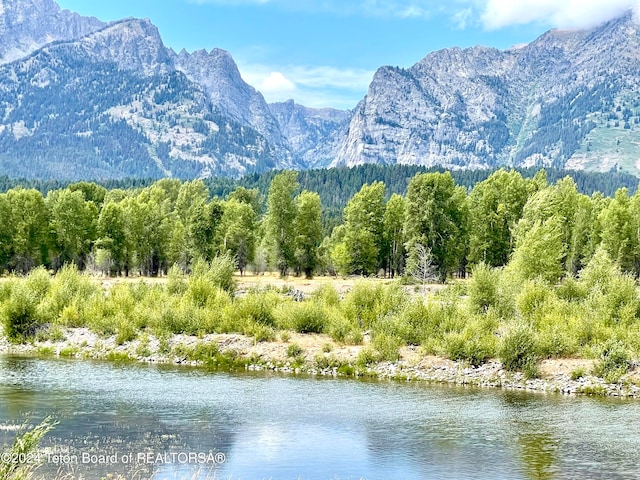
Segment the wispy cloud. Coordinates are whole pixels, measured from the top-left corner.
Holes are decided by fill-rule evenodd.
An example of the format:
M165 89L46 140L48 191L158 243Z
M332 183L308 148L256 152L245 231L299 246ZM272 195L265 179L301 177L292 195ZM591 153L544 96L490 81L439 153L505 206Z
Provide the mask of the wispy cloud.
M622 15L625 11L640 6L640 2L627 0L534 0L486 0L480 17L483 25L488 29L498 29L514 25L521 25L533 23L541 23L560 28L577 28L594 26Z
M358 16L406 18L429 18L437 11L439 4L445 4L444 0L324 0L320 1L316 0L186 0L195 4L213 4L231 6L254 5L276 6L287 10L330 13L343 16Z
M375 71L360 69L342 69L330 66L302 66L298 65L280 66L273 66L238 63L243 79L261 92L269 102L282 101L293 98L299 103L312 107L320 107L330 105L340 108L353 108L364 95Z
M480 25L489 30L495 30L510 26L539 23L555 27L589 27L616 17L630 9L640 10L640 0L348 0L185 0L191 3L200 4L214 4L230 6L255 5L281 8L287 10L330 13L343 16L362 16L390 18L417 18L430 19L437 15L447 15L455 27L464 28L474 25Z

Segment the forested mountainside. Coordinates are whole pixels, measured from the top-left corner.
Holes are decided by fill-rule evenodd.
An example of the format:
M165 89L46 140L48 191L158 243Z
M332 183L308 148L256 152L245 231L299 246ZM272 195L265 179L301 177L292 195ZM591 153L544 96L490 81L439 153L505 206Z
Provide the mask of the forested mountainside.
M109 23L63 11L52 0L2 0L0 15L0 173L8 176L46 179L201 178L242 175L286 168L300 169L367 164L402 164L464 169L537 166L639 174L640 86L639 82L640 28L631 13L588 31L549 31L530 44L504 51L483 47L448 49L431 53L411 68L381 67L375 75L365 98L352 110L312 109L289 102L268 105L260 92L244 82L230 53L220 50L175 53L164 45L159 31L147 20L128 19Z

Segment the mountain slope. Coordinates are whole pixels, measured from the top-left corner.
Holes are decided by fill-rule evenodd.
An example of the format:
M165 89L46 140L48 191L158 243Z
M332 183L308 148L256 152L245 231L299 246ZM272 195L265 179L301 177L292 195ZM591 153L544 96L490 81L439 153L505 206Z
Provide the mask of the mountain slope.
M351 112L328 108L320 109L314 109L297 104L292 100L285 102L273 103L268 106L277 121L283 136L288 143L291 151L295 157L299 158L302 164L308 168L324 161L334 159L336 147L335 139L339 137L338 132L347 127Z
M77 40L50 44L25 58L0 67L0 169L15 176L46 178L120 178L126 176L166 176L195 177L216 174L237 174L270 169L278 166L276 152L259 132L218 111L211 103L205 90L175 68L173 56L164 46L155 27L145 20L127 20L113 24Z
M376 73L364 99L351 111L306 108L291 101L268 105L260 92L244 82L230 53L218 49L176 53L165 47L156 27L147 20L128 19L108 24L60 9L52 0L0 0L0 174L38 178L121 178L127 176L206 177L212 175L239 175L277 168L301 168L379 164L441 165L450 168L492 168L496 166L548 166L605 171L615 169L640 175L640 29L630 14L588 31L550 31L528 45L504 51L483 47L448 49L432 53L410 68L382 67Z
M481 47L462 50L455 48L432 53L409 69L383 67L377 71L364 100L356 107L346 135L340 139L336 158L328 165L357 165L362 163L440 165L452 168L488 167L505 164L518 166L549 165L607 171L613 167L638 174L640 105L636 99L640 89L640 28L630 14L590 31L550 31L525 47L503 51Z
M84 17L60 8L53 0L0 0L0 63L6 63L23 57L43 46L54 41L78 39L107 25L93 17Z

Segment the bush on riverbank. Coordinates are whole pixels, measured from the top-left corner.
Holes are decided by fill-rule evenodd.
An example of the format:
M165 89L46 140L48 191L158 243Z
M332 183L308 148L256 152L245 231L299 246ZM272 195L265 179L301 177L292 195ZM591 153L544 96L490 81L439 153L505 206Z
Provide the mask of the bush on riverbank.
M229 258L209 264L199 263L188 277L173 269L167 283L124 282L105 288L72 267L66 267L54 278L41 268L22 278L12 277L0 283L0 315L5 334L12 342L25 342L37 333L39 339L60 335L60 327L86 327L103 336L115 335L117 344L130 342L146 331L162 339L172 334L204 335L212 333L237 333L251 336L257 341L274 340L280 332L325 333L341 344L370 343L361 358L361 362L398 360L400 348L405 345L420 346L423 352L478 365L493 357L499 357L507 370L522 370L527 376L535 376L537 362L542 359L577 356L599 360L597 374L618 380L627 370L640 351L640 299L633 279L621 273L604 251L599 250L588 265L576 276L567 277L557 284L550 284L542 278L523 279L506 270L478 266L473 278L464 284L453 284L425 297L417 296L399 283L384 284L376 281L360 281L341 299L334 287L324 286L308 299L297 301L275 288L248 291L235 296Z

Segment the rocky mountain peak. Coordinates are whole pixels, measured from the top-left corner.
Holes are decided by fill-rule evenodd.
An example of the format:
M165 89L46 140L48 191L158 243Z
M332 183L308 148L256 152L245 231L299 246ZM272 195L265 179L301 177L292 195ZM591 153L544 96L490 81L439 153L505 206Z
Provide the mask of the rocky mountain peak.
M159 73L165 73L173 69L173 60L169 51L164 45L157 27L147 19L140 19L131 18L112 23L100 30L84 37L74 44L85 50L85 54L98 60L116 62L122 70L136 71L140 74L149 75Z
M84 17L66 10L62 10L53 0L0 0L0 63L6 63L25 56L52 41L78 39L107 25L94 17Z

